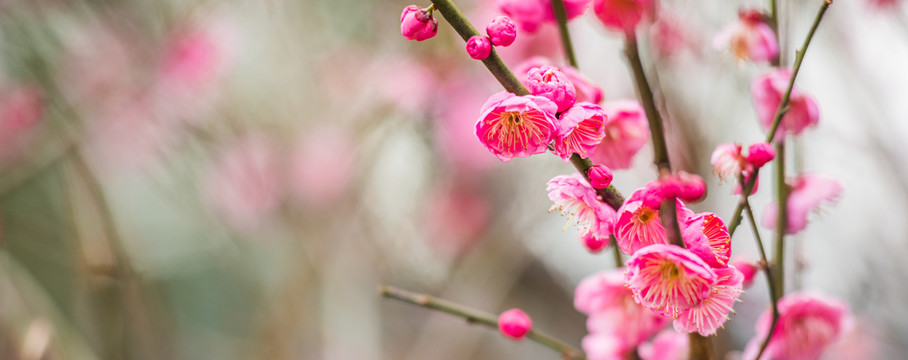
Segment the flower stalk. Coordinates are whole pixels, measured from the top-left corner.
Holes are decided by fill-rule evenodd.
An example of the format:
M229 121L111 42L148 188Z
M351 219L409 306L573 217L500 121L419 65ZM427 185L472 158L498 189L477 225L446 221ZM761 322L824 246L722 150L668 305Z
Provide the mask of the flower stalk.
M551 3L555 16L565 56L569 65L575 68L579 68L574 51L571 38L567 26L567 20L566 9L563 0L552 0Z

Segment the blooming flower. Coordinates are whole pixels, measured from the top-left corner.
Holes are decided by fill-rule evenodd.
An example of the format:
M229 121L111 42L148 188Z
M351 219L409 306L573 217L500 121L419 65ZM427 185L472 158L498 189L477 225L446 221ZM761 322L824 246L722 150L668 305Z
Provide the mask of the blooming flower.
M784 296L778 303L779 317L771 338L761 359L781 359L804 360L819 359L826 347L840 338L852 321L847 305L840 300L813 293L795 293ZM758 320L756 326L757 334L747 345L743 354L742 358L748 360L754 359L769 331L772 314L768 308Z
M626 262L626 285L634 294L634 298L636 302L654 311L662 312L667 315L675 317L685 310L698 305L709 296L718 279L716 272L712 270L708 264L688 250L675 245L665 244L654 244L641 249L634 253Z
M717 268L725 267L729 259L731 251L730 237L727 228L719 217L712 213L700 213L690 218L682 224L682 237L687 248L692 252L697 255L712 267Z
M656 335L651 342L642 344L638 350L641 360L687 360L689 356L689 335L668 329Z
M726 180L730 177L735 180L741 173L747 165L746 158L741 154L742 146L737 144L730 143L717 146L710 158L710 162L713 166L713 174L718 175L721 180Z
M474 35L466 42L465 47L467 52L471 58L478 60L482 60L487 58L491 54L492 44L489 38L482 36Z
M587 103L577 103L561 114L556 123L557 131L555 137L553 153L560 156L566 162L575 153L587 159L604 136L604 124L607 118L603 109L598 105Z
M768 132L771 128L777 110L787 89L792 74L789 70L779 69L762 75L755 78L751 86L751 90L758 119L764 130ZM798 88L794 86L789 97L788 110L781 120L773 140L782 139L786 134L799 135L805 128L816 125L819 119L819 109L813 98L801 92Z
M632 31L645 15L655 12L656 0L595 0L593 7L595 13L601 22L609 29L621 31Z
M708 295L694 306L680 312L673 322L674 327L676 331L690 333L695 331L704 336L713 335L728 319L728 315L742 291L743 275L734 266L714 270L717 276L717 282L711 286Z
M505 47L511 45L516 38L517 32L516 24L507 16L497 16L487 25L486 32L493 45Z
M401 15L401 32L404 37L409 40L413 40L422 41L433 37L437 34L438 22L427 9L421 8L415 5L410 5L405 7Z
M588 170L588 175L590 179L592 188L601 189L608 187L611 184L613 177L611 170L607 167L603 165L595 165Z
M606 204L600 201L595 191L579 173L570 175L556 176L547 183L548 198L554 202L549 211L561 211L563 215L572 214L568 224L575 219L580 229L582 235L589 234L602 241L607 242L615 219L615 211Z
M793 178L790 183L791 188L787 204L787 234L794 234L806 228L810 212L817 210L822 202L835 202L841 194L842 186L838 180L824 176L807 174ZM772 229L776 228L778 213L778 207L777 203L772 203L764 209L763 220L763 226Z
M548 99L543 97L529 95L525 96L516 96L510 93L502 92L491 96L482 107L480 117L475 126L475 134L486 147L491 152L501 160L506 162L515 157L527 157L531 155L546 152L548 145L553 138L556 130L554 124L557 105Z
M522 339L530 330L532 326L531 318L521 310L516 308L503 312L499 317L498 322L498 326L501 333L506 336L516 340Z
M757 11L740 11L738 20L724 28L714 39L714 47L719 48L729 48L736 60L750 60L756 62L764 61L769 62L778 57L779 49L775 34L770 26L764 21L765 15Z
M627 254L633 254L641 248L654 244L667 244L667 238L659 214L659 205L663 199L659 193L652 193L660 188L652 186L658 182L653 182L645 187L634 192L617 211L617 220L614 226L614 232L619 248ZM679 223L683 223L693 214L681 203L677 201L677 212Z
M631 100L623 100L605 104L604 109L609 118L605 125L605 136L590 157L594 163L603 164L614 170L630 168L634 156L649 140L650 133L647 121L642 108L638 102Z
M540 67L531 69L527 74L525 84L527 88L532 95L544 97L554 102L557 106L557 112L562 112L569 109L575 103L576 95L576 91L573 85L559 69L553 66L544 65Z

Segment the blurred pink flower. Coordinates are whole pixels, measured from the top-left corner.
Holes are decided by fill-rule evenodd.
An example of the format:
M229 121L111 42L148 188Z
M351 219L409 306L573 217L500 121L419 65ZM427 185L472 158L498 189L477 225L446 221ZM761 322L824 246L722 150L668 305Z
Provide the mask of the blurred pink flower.
M24 154L26 149L32 141L44 112L44 103L41 90L37 86L25 85L16 87L0 92L0 164L12 161L16 158Z
M650 36L657 54L663 58L671 58L680 54L686 50L695 50L696 44L694 44L686 24L677 18L668 14L663 12L652 26L650 30Z
M605 137L596 148L590 158L594 163L603 164L614 170L625 169L630 167L634 156L649 140L650 133L648 124L642 108L638 102L631 100L623 100L604 104L604 110L608 116L608 120L605 125Z
M551 2L548 0L496 0L500 11L508 15L520 26L521 30L531 33L535 33L544 22L555 23L555 17ZM570 20L582 14L591 0L564 0L567 20Z
M506 64L518 64L534 57L543 57L551 59L559 59L563 58L563 49L557 27L551 26L541 27L536 33L531 33L521 32L520 41L515 41L511 46L497 49L496 50ZM524 80L528 68L522 72L518 72L514 67L515 73L520 80ZM551 64L547 62L535 66L547 65Z
M706 185L702 178L697 175L688 173L684 171L678 171L659 180L662 196L668 198L677 198L687 202L695 202L701 200L706 194Z
M682 236L687 249L697 255L707 263L714 268L719 268L726 267L731 253L731 245L729 233L724 223L716 214L710 213L700 213L691 217L686 221L681 224L682 231Z
M436 75L422 62L407 56L390 56L374 62L362 75L369 87L376 90L375 94L380 99L389 103L413 118L421 118L425 116L425 112L432 102L432 98L442 85ZM446 94L452 97L464 95L450 91ZM474 107L482 103L481 99ZM467 118L473 118L471 113Z
M777 110L787 89L792 73L786 69L778 69L762 75L755 78L751 86L751 90L758 120L766 132L770 131ZM808 127L815 126L819 119L819 109L813 98L801 92L798 88L794 87L791 92L788 107L788 111L782 118L774 138L776 141L782 139L787 134L798 135Z
M654 14L657 5L656 0L594 0L593 7L595 13L599 19L607 28L624 32L631 32L643 18L648 15Z
M434 94L445 97L432 102L438 106L438 116L433 117L436 121L433 127L434 144L442 159L459 172L479 175L498 163L495 158L488 155L488 151L483 144L477 141L472 124L476 115L476 111L486 100L484 94L487 90L479 85L480 82L476 81L465 74L456 74L449 81L439 82L440 89Z
M642 189L638 189L628 197L623 205L617 212L617 218L613 231L620 249L627 254L633 254L642 248L655 244L667 244L667 238L659 214L659 209L656 205L662 202L661 194L651 193L652 185L658 183L654 181ZM683 224L693 213L677 200L677 211L679 224Z
M532 324L531 318L524 311L514 308L500 314L498 321L498 326L501 333L506 336L516 340L520 340L531 330Z
M465 48L470 57L477 60L481 60L485 59L491 54L492 44L489 38L484 36L475 35L470 38L465 44Z
M516 38L517 32L516 24L507 16L497 16L487 25L486 30L487 34L490 39L492 44L496 46L506 47L512 44Z
M583 337L581 345L587 359L592 360L624 360L627 349L625 345L619 338L607 333L592 333Z
M673 322L674 327L676 331L689 333L696 332L704 336L712 335L729 319L728 314L733 311L733 306L742 292L743 275L734 267L714 269L718 279L715 284L711 286L708 295L694 306L680 312Z
M519 96L505 92L500 92L490 97L482 107L480 117L475 126L475 134L482 144L501 160L506 162L515 157L527 157L532 155L546 152L548 145L553 138L556 130L554 124L557 105L548 99L533 95Z
M775 154L773 147L769 144L765 142L757 142L749 146L747 160L755 168L759 168L775 158Z
M642 344L638 350L641 360L687 360L689 356L689 336L685 333L677 332L667 328L655 336L651 342Z
M488 222L491 211L487 200L473 189L465 185L444 185L434 190L425 203L424 222L427 229L427 237L434 246L443 252L453 255L459 255L470 249L479 239Z
M853 322L847 304L837 299L814 293L795 293L784 296L778 303L779 318L771 339L761 359L814 360L820 358L827 346L834 343L846 332ZM771 321L771 312L768 308L760 317L756 324L756 336L749 341L741 359L750 360L755 358L763 341L768 334Z
M559 69L553 66L546 65L536 68L530 69L527 75L525 83L527 89L532 95L544 97L554 102L557 106L557 113L563 112L570 108L575 102L576 98L576 91L573 85L563 72Z
M414 5L408 5L402 12L400 18L401 23L400 27L401 33L406 39L421 41L434 37L437 33L438 25L437 21L427 9Z
M716 147L710 158L710 162L713 166L713 173L719 177L723 181L731 178L734 182L747 165L746 158L741 154L742 146L733 143L723 144Z
M675 245L665 244L655 244L643 248L634 253L626 262L626 285L634 294L634 298L636 302L651 310L669 316L676 317L684 311L699 304L710 295L712 290L718 279L717 274L700 258L688 250Z
M740 11L738 21L728 25L716 35L713 41L717 49L728 48L737 60L748 60L756 62L769 62L775 59L779 53L779 49L775 34L772 29L765 21L766 16L759 11L752 10L748 11Z
M208 174L205 187L207 201L226 226L242 232L250 232L255 230L278 208L284 193L282 178L280 172L281 166L276 149L272 147L272 140L260 135L247 135L226 146L215 160Z
M607 243L615 220L615 211L608 205L600 201L595 191L580 174L573 174L553 177L547 184L548 197L553 203L549 211L560 211L563 215L572 214L565 227L575 220L580 230L581 235L590 234L599 240Z
M555 136L553 153L560 156L566 162L575 153L587 159L604 136L604 122L608 119L601 106L590 103L578 103L562 113L556 122L557 131Z
M809 213L818 210L821 203L826 202L833 203L837 201L842 191L842 184L836 179L820 175L805 174L791 179L789 184L791 188L787 205L787 234L796 234L807 227ZM774 202L765 207L762 225L770 229L776 229L778 214L778 204Z
M742 274L743 278L742 284L743 288L749 288L752 284L756 275L760 271L760 267L756 264L746 260L742 258L737 258L731 262L731 266L735 267Z
M288 181L299 201L308 206L317 207L334 202L346 193L353 178L355 167L355 152L356 146L351 134L340 128L327 127L312 130L301 136L298 140L292 155Z

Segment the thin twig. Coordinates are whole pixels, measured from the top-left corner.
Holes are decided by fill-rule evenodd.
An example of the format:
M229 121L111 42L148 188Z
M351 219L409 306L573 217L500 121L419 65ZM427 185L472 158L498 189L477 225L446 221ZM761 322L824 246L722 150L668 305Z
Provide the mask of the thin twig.
M397 300L427 308L440 311L463 318L469 323L480 324L494 329L498 329L498 321L495 315L427 295L407 291L386 285L379 286L379 291L383 297ZM562 355L564 359L584 360L586 357L583 352L572 347L562 341L540 331L532 329L525 335L528 339L550 348Z
M775 149L776 155L775 176L777 203L777 220L776 235L774 249L773 263L775 268L774 272L776 283L776 291L780 296L784 295L785 289L784 284L785 280L784 275L784 241L787 230L787 205L789 190L785 180L785 143L782 141L776 144Z
M764 245L756 223L752 209L746 197L745 198L745 209L760 253L761 259L759 263L766 277L767 282L771 299L772 319L767 336L762 343L759 351L755 359L760 359L768 345L776 326L779 317L778 304L779 297L777 295L774 279L772 275L772 271L767 258Z
M558 27L564 53L569 65L575 68L579 68L574 51L571 38L567 26L567 20L566 9L563 0L552 0L551 2Z

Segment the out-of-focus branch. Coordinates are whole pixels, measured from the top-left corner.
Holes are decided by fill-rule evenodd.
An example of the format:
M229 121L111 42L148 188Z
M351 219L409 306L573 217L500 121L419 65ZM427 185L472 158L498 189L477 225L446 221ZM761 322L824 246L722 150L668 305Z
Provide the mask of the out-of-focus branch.
M765 248L751 207L746 197L744 197L745 207L750 225L753 231L754 235L761 258L759 264L763 270L766 277L767 282L771 299L772 319L767 336L762 343L756 359L760 359L768 344L776 326L779 317L778 304L778 297L772 271L766 255Z
M552 0L551 2L557 23L565 56L568 62L568 64L575 68L579 68L574 51L571 38L567 26L567 18L565 6L563 0Z
M383 297L397 300L427 308L440 311L463 318L469 323L474 323L497 329L498 327L497 316L462 305L427 295L407 291L385 285L379 286L379 291ZM584 360L586 358L582 351L578 350L555 338L540 331L531 329L526 335L528 339L550 348L561 354L564 359Z

